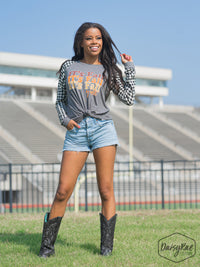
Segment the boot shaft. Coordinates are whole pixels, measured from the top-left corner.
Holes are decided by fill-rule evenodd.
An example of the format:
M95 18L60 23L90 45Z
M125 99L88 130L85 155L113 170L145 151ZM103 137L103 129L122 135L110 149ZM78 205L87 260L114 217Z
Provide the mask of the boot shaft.
M42 239L40 251L39 256L42 257L47 257L54 254L55 253L54 246L60 226L62 218L63 217L57 217L50 220L49 219L49 213L46 213L44 220L43 227Z
M113 243L115 227L117 214L116 214L109 220L108 221L102 213L100 213L101 232L101 255L102 255L106 256L111 255L113 248Z
M62 218L63 217L57 217L50 220L49 221L49 217L50 213L46 213L44 220L43 227L43 233L42 237L47 238L48 238L49 241L54 244L59 230Z

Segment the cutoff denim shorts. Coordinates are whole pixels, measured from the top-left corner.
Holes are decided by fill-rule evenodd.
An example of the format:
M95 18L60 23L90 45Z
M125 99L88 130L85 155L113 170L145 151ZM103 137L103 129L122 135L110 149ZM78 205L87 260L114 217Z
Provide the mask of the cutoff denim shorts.
M114 124L112 120L103 120L90 117L85 117L79 124L81 128L74 127L72 130L68 130L66 133L63 149L63 151L85 151L92 152L94 149L106 146L115 145L119 145L117 135Z

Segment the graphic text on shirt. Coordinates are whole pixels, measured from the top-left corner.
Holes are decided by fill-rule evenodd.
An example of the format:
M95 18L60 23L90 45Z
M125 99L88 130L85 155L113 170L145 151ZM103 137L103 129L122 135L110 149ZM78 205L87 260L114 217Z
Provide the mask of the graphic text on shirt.
M92 72L87 72L87 74L84 73L80 71L70 71L68 75L68 82L69 90L71 90L75 89L80 90L85 89L86 91L87 97L90 95L95 95L95 97L97 93L99 93L101 87L103 82L103 78L102 74L96 74Z

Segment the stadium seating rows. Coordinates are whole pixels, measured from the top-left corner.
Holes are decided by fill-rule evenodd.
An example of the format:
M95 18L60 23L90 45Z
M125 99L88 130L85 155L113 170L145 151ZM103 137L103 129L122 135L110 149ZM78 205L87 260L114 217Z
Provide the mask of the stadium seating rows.
M187 109L186 107L175 109L177 108L169 109L166 105L162 109L138 106L134 106L133 115L133 158L137 161L137 154L134 155L134 148L142 154L144 158L148 158L154 160L179 160L188 159L185 155L193 159L200 159L200 109ZM41 121L30 114L20 107L20 103L27 106L31 109L36 111L57 127L58 127L65 133L64 127L60 126L54 103L35 102L20 100L16 100L0 99L0 164L11 162L12 163L26 163L30 162L34 163L34 161L27 157L24 149L20 150L20 145L16 146L14 143L19 143L37 158L40 162L51 163L59 162L61 157L63 143L63 139L55 132L49 130ZM123 106L111 107L111 112L120 140L123 140L122 145L118 148L117 159L128 159L128 152L125 148L124 144L128 145L129 135L128 126L128 120L124 120L117 114L121 114L126 118L128 118L128 107ZM2 133L5 129L13 138L10 143ZM188 130L190 134L188 135L184 131L182 132L180 127ZM178 124L179 128L175 127L171 122ZM181 155L181 147L185 153ZM196 116L191 116L192 111ZM193 133L196 138L192 138ZM172 144L174 144L174 148L172 150Z

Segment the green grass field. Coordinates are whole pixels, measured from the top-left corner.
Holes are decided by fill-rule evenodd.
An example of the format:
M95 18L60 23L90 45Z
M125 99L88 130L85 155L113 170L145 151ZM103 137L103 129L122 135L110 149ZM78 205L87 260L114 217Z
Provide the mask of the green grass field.
M47 259L42 259L37 256L40 247L43 222L43 214L12 214L0 215L0 266L61 266L110 266L176 266L200 266L200 214L199 210L135 210L137 211L118 212L114 243L113 255L110 257L103 257L99 255L100 237L100 229L99 216L97 212L80 212L78 215L73 212L66 212L65 216L62 222L55 246L56 251L56 255ZM180 233L196 240L196 255L179 263L172 262L158 255L158 241L163 238L176 232Z

